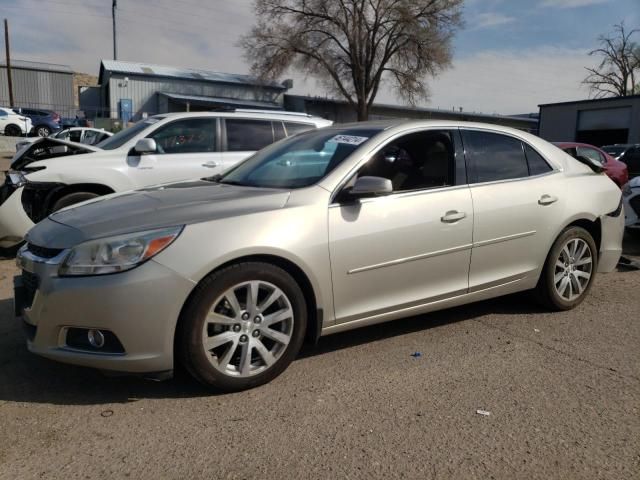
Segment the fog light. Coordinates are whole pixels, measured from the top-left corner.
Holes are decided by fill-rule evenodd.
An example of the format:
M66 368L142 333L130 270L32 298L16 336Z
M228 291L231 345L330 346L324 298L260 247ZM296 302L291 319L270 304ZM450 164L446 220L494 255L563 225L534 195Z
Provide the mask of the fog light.
M105 339L103 333L99 330L91 329L87 331L87 336L89 344L95 348L102 348L105 343Z

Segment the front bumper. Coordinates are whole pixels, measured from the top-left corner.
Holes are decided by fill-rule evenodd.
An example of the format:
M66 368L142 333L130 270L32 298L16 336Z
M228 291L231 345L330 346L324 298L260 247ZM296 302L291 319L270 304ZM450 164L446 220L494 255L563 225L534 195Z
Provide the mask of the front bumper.
M28 216L24 210L21 199L25 187L20 187L9 194L5 201L0 206L0 247L4 248L8 248L16 245L23 241L24 237L28 230L34 226L33 222Z
M16 281L16 313L22 317L27 335L27 346L31 352L57 361L110 371L142 374L168 371L173 369L173 347L175 328L182 307L195 284L152 260L132 270L116 274L86 277L57 277L56 273L61 257L49 260L35 258L23 249L18 255L18 262L24 270L34 275L29 275L31 283L35 277L37 284L34 294L25 296L20 278ZM94 329L114 333L124 349L124 353L106 353L71 347L67 343L69 328Z

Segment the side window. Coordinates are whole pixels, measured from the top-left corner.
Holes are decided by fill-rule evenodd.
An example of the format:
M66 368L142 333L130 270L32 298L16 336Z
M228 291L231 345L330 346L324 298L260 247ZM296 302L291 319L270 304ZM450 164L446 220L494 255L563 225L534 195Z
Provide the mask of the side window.
M55 138L61 139L64 140L68 140L69 135L69 131L68 130L64 130L60 132L59 133L55 134Z
M190 118L188 119L177 120L159 128L147 137L155 140L157 145L157 153L164 154L203 153L216 151L216 118Z
M594 149L586 147L577 147L577 156L583 156L590 159L595 161L601 164L605 163L604 159L598 151Z
M274 142L272 125L270 121L242 119L226 119L227 147L227 151L257 151Z
M455 167L455 148L451 131L424 131L406 135L388 144L364 165L358 173L358 176L378 176L391 180L394 191L405 191L441 187L454 185Z
M0 117L4 117L8 116L8 113L6 111L2 110L0 110Z
M282 139L286 137L286 131L285 133L283 122L279 121L274 121L273 123L272 121L274 136L274 140L277 141Z
M68 140L74 142L78 143L81 142L82 131L80 130L74 130L69 132L69 135Z
M528 173L527 161L520 140L501 134L489 132L462 130L466 155L474 166L476 177L475 181L479 183L527 177Z
M101 134L102 133L90 130L86 130L85 133L83 140L83 143L90 145L94 145Z
M314 125L310 124L300 123L288 122L284 122L286 128L287 136L291 136L306 131L314 129Z
M538 175L546 173L553 170L552 168L542 156L535 150L530 146L523 142L524 148L529 169L529 176Z

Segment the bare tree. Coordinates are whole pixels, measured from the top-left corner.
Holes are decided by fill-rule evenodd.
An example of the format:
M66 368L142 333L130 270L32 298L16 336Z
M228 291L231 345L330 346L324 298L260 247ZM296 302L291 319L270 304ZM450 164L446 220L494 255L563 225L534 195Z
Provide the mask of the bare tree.
M463 0L255 0L255 8L258 20L250 33L241 40L245 55L252 65L252 71L262 78L275 78L291 67L302 72L316 76L330 91L344 97L357 113L358 120L366 120L371 106L382 82L389 81L401 99L413 105L420 98L428 98L426 75L434 76L450 65L452 52L451 41L456 30L462 25L461 12Z
M585 68L589 73L583 83L589 86L592 94L596 99L608 96L625 96L634 94L639 89L636 80L640 81L640 46L632 38L640 29L634 29L627 31L623 22L614 26L614 33L606 35L601 35L598 39L600 46L588 54L602 57L601 61L596 68Z

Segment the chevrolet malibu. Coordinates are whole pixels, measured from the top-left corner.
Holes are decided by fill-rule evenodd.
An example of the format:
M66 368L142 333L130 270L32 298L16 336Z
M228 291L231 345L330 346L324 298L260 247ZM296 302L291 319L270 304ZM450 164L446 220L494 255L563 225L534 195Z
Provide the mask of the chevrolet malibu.
M588 293L597 272L612 272L620 256L624 221L620 191L596 166L584 164L539 138L520 131L490 125L439 121L406 122L342 125L303 133L271 145L222 175L102 197L56 212L31 229L17 259L23 273L15 281L16 310L25 325L28 348L34 353L63 362L166 379L179 361L196 379L216 389L231 391L253 387L275 378L294 360L305 338L313 341L329 334L530 289L551 310L568 310L578 305Z

